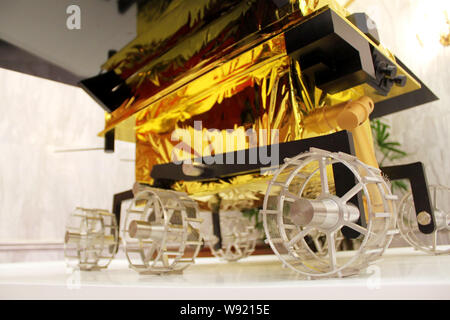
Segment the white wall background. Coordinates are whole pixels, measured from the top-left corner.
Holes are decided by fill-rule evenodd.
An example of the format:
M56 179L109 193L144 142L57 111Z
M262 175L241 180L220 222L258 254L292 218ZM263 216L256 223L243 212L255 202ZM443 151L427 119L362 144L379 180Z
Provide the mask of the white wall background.
M410 155L396 163L407 163L419 161L425 163L429 182L433 184L440 184L450 186L450 147L450 47L444 47L439 42L441 30L449 32L446 24L445 9L450 15L450 0L355 0L348 10L354 12L366 12L377 24L382 43L402 60L441 100L385 117L386 121L391 125L392 139L401 143L404 150ZM341 0L342 4L348 2Z
M106 0L41 0L37 1L23 0L0 0L0 38L16 46L46 59L54 64L66 69L76 75L87 78L97 73L101 64L105 62L108 50L112 49L119 50L136 37L136 22L137 8L133 5L125 14L118 14L117 9L117 1ZM71 5L78 5L81 11L80 15L81 29L77 30L69 30L66 26L66 22L69 16L65 10Z
M134 145L116 142L116 154L105 154L101 151L66 153L54 153L59 149L103 147L103 140L95 135L103 128L103 110L80 89L10 71L0 69L0 243L29 242L62 243L66 216L77 206L111 209L113 194L129 189L134 181L134 164L120 159L134 159ZM401 162L423 161L426 165L430 182L450 185L450 176L448 140L450 136L450 92L449 60L450 47L445 48L439 44L438 24L442 7L448 6L448 1L404 0L359 0L348 8L353 11L365 11L377 22L382 42L402 59L441 99L437 102L390 116L386 119L392 126L393 139L398 140L411 155ZM11 256L0 255L0 261L12 260ZM423 48L417 39L418 33L423 43Z
M0 68L0 164L0 242L25 241L62 242L66 216L77 206L111 209L113 194L130 189L134 181L134 163L122 161L120 159L134 159L134 144L116 142L116 153L107 155L102 151L94 151L63 153L55 153L56 150L103 147L103 139L96 136L104 126L104 114L101 108L86 94L79 88L6 70Z

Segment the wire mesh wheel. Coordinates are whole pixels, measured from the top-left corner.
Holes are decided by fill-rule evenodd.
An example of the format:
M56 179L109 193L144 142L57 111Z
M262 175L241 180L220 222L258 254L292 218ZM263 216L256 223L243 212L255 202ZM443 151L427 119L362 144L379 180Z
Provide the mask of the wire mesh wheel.
M450 254L450 188L437 185L428 187L434 212L436 224L436 228L434 232L430 234L424 234L419 231L418 221L423 220L423 224L429 224L431 217L427 212L421 212L417 217L412 194L411 191L403 197L399 207L399 211L398 226L401 234L406 241L413 247L426 253L434 255Z
M202 220L198 216L198 206L196 202L189 198L186 194L168 190L163 190L152 188L147 188L137 194L127 210L123 233L123 240L126 255L132 269L143 274L158 274L182 272L189 265L193 264L202 244L202 239L198 227Z
M388 183L382 178L380 170L366 165L355 157L342 153L333 153L313 148L308 152L291 159L286 159L285 163L276 173L269 183L262 210L264 227L268 243L284 265L305 276L309 279L325 277L342 277L356 274L379 259L390 243L394 234L396 216L394 202L397 198L391 194ZM360 233L361 245L358 250L349 251L344 254L336 254L336 236L345 226ZM342 168L351 172L356 182L355 186L341 197L335 196L332 170L332 165L338 165ZM318 231L326 235L327 251L324 255L318 254L306 243L305 236ZM360 216L359 209L349 201L361 194L364 204L366 227L356 224ZM316 189L315 193L310 191Z
M219 248L215 248L219 240L216 236L212 236L210 240L207 243L211 251L214 256L226 261L231 262L240 260L249 256L254 252L258 235L255 227L250 220L242 216L241 212L237 212L241 216L231 215L235 212L222 212L220 219L222 238L222 246Z
M117 251L119 239L118 238L118 228L115 216L107 211L99 209L92 209L76 208L76 210L70 215L66 226L65 241L65 256L67 265L73 268L77 267L81 270L96 270L106 268L114 257Z

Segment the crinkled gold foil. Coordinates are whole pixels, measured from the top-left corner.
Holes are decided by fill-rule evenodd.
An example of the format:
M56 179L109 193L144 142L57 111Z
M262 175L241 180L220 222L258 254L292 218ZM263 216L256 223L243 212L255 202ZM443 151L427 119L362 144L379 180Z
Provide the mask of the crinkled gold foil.
M138 37L112 57L102 66L106 70L113 70L124 79L133 92L133 96L126 100L119 109L107 115L105 129L101 134L116 127L116 138L128 141L136 141L136 181L152 184L150 173L155 165L180 160L177 149L182 142L188 151L188 157L208 156L221 153L220 139L225 140L234 134L242 142L226 152L249 148L249 141L244 133L251 128L259 134L257 143L261 145L287 142L317 136L316 132L309 132L302 125L303 117L318 108L339 103L367 95L379 100L387 98L377 95L369 85L362 85L334 95L325 94L317 87L309 88L303 81L299 64L287 56L283 31L302 22L306 16L329 6L344 18L349 13L332 0L291 0L287 6L278 9L272 1L262 0L239 1L235 0L166 1L157 0L139 9ZM173 189L186 192L206 202L211 195L219 193L227 205L246 206L258 203L264 195L270 173L238 176L230 179L211 182L177 182ZM408 80L407 89L393 88L393 97L406 90L411 91L417 87L417 82ZM392 54L380 46L376 47L388 57L395 58ZM212 141L209 129L217 129L217 135ZM198 129L194 124L201 121L202 128ZM278 130L276 137L271 130ZM180 136L186 137L183 141L179 141Z
M172 153L174 146L180 142L170 139L175 130L184 130L190 138L186 142L191 150L190 157L208 156L221 153L209 139L208 129L214 128L221 129L220 133L225 141L227 136L238 133L238 140L246 142L232 151L249 148L245 135L245 130L252 129L258 132L266 129L267 136L258 140L259 145L275 143L270 130L278 130L279 143L297 140L318 134L305 132L301 124L303 115L318 107L321 102L318 98L312 100L306 90L301 93L308 101L309 107L295 92L293 85L292 61L285 53L284 42L279 36L241 55L201 78L194 80L183 90L177 91L151 108L147 108L137 114L137 136L136 179L142 183L151 183L150 173L153 166L174 161ZM177 190L186 192L202 199L219 192L223 199L235 198L237 200L243 197L247 201L260 201L270 176L253 174L236 177L230 180L204 183L200 182L179 182L173 187ZM325 101L338 101L358 98L365 92L349 91L333 96L325 95ZM200 150L193 142L196 131L193 124L196 120L202 122L202 132L198 132L202 141ZM216 120L226 116L231 119L227 125ZM227 129L234 129L231 134Z
M202 77L191 82L181 90L175 92L152 107L139 112L136 118L137 152L136 174L138 182L149 182L149 166L173 161L172 150L179 142L170 139L175 130L183 130L191 139L187 143L192 150L192 156L207 156L222 153L210 140L207 131L212 128L220 130L220 135L225 141L227 135L234 134L238 135L238 140L246 142L239 149L249 148L249 142L245 138L244 132L251 128L259 133L265 129L268 136L259 138L259 145L274 143L271 133L272 128L279 130L278 140L282 142L296 140L301 137L301 111L293 94L290 68L291 60L285 55L284 40L280 37L276 37L228 62ZM202 127L200 134L202 142L199 150L192 141L196 130L194 126L194 121L201 121ZM226 117L228 121L217 121L222 117ZM145 157L145 165L138 160ZM228 133L228 129L234 129L233 133Z

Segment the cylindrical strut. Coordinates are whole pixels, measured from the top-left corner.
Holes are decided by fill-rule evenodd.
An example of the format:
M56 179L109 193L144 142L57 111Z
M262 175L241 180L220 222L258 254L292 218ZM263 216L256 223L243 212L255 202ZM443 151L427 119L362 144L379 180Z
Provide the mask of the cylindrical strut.
M159 241L163 239L165 227L162 224L161 226L157 225L156 226L144 221L134 220L130 223L128 232L131 238L146 239L150 238L153 240Z
M333 229L339 222L341 215L341 208L336 201L329 199L318 200L300 199L294 202L291 207L291 219L296 225L304 227L313 227L325 229ZM358 208L351 204L346 204L345 207L344 212L342 212L343 219L346 221L354 222L358 220L360 215Z

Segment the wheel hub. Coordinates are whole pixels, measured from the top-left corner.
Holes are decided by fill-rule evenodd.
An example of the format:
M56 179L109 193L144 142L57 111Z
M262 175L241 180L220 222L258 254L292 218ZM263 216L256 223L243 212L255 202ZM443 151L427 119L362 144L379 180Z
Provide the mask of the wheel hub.
M358 208L351 204L340 204L338 197L336 200L332 197L327 197L327 198L315 200L306 199L302 198L297 200L292 204L291 211L291 219L297 226L304 227L312 227L327 232L335 231L336 230L343 226L343 221L351 222L355 222L359 219L360 215Z
M395 197L391 194L389 186L378 169L369 166L352 156L341 153L333 153L313 148L308 152L301 154L294 158L285 160L285 164L277 171L268 186L262 211L264 227L268 241L272 249L286 266L299 273L305 275L309 278L342 277L356 274L370 263L378 259L392 240L393 234L387 232L395 228L396 218L394 201ZM345 256L337 255L337 236L344 226L359 233L361 242L360 247ZM355 183L345 194L332 189L334 170L345 170L353 175ZM307 237L312 237L317 234L323 234L326 238L327 249L325 254L317 254L307 241ZM361 212L351 201L357 197L364 197L365 211ZM366 223L364 227L356 222L364 213ZM321 193L319 195L319 181Z
M161 242L164 236L165 229L163 225L151 225L150 223L143 221L133 220L129 226L129 234L131 238L140 239L148 239L150 238L157 242Z

